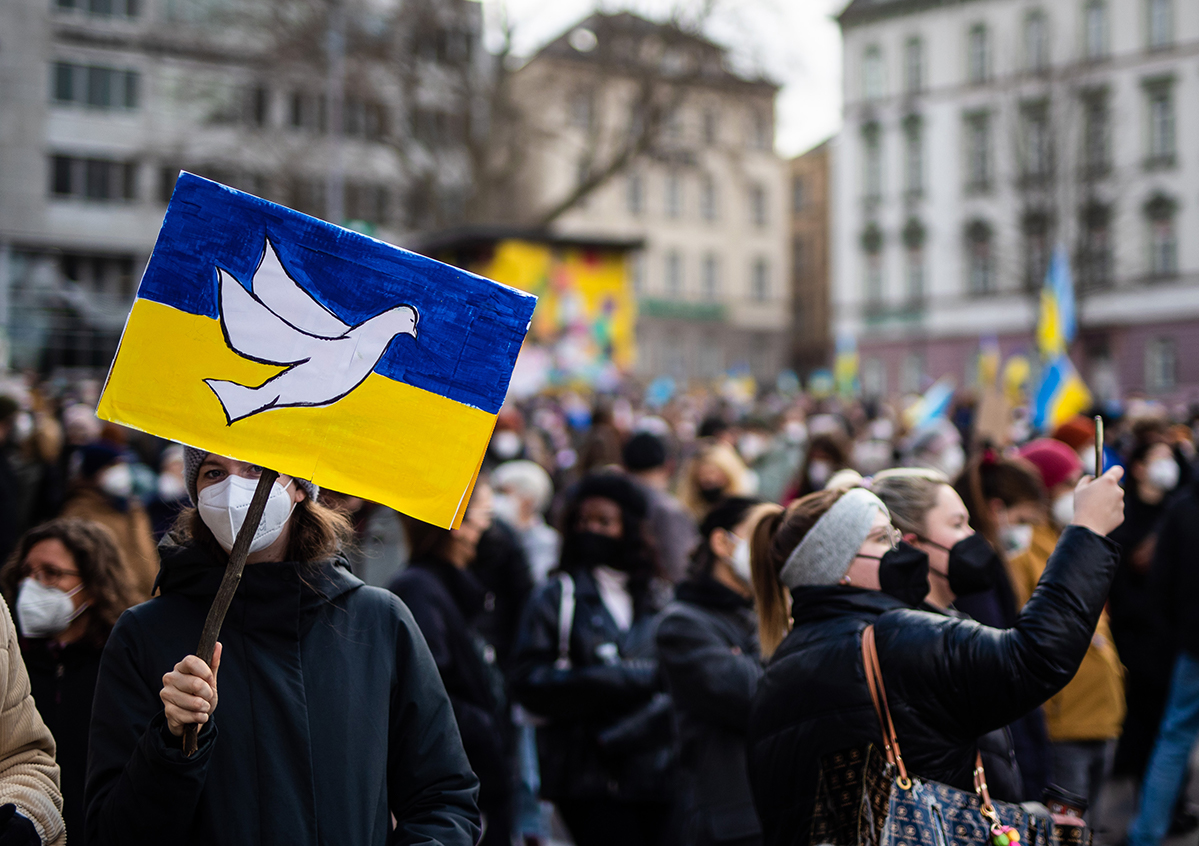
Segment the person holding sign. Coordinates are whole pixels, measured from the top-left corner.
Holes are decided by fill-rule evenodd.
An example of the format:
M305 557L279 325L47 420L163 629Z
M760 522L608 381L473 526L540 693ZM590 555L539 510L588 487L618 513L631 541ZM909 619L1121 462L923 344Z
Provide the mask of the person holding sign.
M343 516L321 505L316 484L280 474L270 491L210 667L192 653L262 471L258 466L187 448L185 480L194 507L184 511L163 544L157 597L127 612L114 628L101 664L94 707L86 802L90 844L203 843L370 844L432 842L470 846L478 839L477 781L465 756L450 702L426 643L407 608L389 592L366 586L349 573L340 551L351 529ZM200 725L197 753L186 756L182 738L188 725Z

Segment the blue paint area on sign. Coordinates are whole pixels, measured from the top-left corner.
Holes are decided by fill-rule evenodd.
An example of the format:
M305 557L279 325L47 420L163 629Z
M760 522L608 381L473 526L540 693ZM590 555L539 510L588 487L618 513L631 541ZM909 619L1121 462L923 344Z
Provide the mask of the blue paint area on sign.
M179 178L150 262L137 295L195 315L219 318L218 266L234 276L249 291L268 237L289 274L306 292L351 327L400 304L411 304L420 314L418 338L399 336L391 342L373 372L495 414L499 410L536 301L534 296L184 172Z

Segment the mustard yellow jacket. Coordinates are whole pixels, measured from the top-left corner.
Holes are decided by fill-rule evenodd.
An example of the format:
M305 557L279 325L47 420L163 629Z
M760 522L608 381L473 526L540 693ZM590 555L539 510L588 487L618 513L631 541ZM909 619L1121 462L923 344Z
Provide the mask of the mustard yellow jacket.
M1101 616L1087 653L1074 679L1044 705L1050 741L1108 740L1120 736L1126 709L1123 682L1123 669L1112 639L1106 610ZM1029 548L1009 558L1008 567L1017 603L1021 609L1030 597L1058 540L1058 534L1049 524L1035 526Z

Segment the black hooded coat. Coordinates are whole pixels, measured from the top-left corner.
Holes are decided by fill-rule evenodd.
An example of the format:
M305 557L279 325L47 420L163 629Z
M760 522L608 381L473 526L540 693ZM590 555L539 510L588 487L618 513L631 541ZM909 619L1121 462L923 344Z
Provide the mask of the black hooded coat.
M408 609L390 592L366 586L336 561L314 564L264 563L247 566L222 630L217 709L200 733L198 753L187 759L167 727L159 695L164 674L194 649L223 572L223 563L195 547L164 548L158 596L122 614L103 653L93 709L86 800L90 844L277 844L291 846L442 843L472 846L478 838L477 781L466 759L450 703L430 652Z

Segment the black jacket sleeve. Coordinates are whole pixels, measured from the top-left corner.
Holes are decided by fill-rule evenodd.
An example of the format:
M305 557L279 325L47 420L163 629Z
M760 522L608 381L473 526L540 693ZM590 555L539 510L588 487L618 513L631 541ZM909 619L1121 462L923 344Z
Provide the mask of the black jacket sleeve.
M903 625L906 616L922 612L902 611L885 615L888 624L878 626L878 647L888 693L894 687L906 701L926 710L928 716L952 721L943 730L961 737L976 737L1010 723L1053 696L1073 678L1086 653L1103 608L1118 560L1118 548L1113 542L1079 526L1069 526L1062 535L1035 590L1011 629L999 630L968 620L951 620L940 626Z
M524 612L514 648L511 684L514 696L527 709L537 715L559 719L609 719L626 713L649 700L660 689L656 660L621 661L613 664L580 665L580 656L572 652L573 666L565 670L554 667L558 657L558 623L561 583L553 579L541 588L531 599ZM575 612L578 626L580 613Z
M738 733L745 733L751 705L763 670L755 656L736 653L711 625L706 625L685 611L675 610L665 614L657 628L657 641L659 658L673 698L682 707L704 720Z
M190 759L182 753L182 739L169 734L159 694L161 686L155 688L143 677L138 645L141 638L137 623L128 613L120 618L104 649L97 681L90 730L86 793L88 842L97 845L159 843L165 833L191 821L205 781L212 750L218 741L217 714L199 733L199 749Z
M459 734L454 713L433 657L408 609L403 607L396 645L396 682L390 705L390 735L388 741L388 792L390 809L398 822L390 843L417 846L444 844L451 846L474 846L481 832L477 802L478 780L470 767Z

